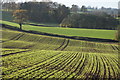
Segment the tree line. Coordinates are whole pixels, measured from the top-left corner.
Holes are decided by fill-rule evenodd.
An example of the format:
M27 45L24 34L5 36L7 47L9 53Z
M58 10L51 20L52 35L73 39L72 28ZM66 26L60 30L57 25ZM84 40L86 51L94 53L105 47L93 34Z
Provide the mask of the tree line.
M118 22L118 20L109 15L105 13L96 13L98 14L93 13L89 14L91 13L86 13L80 14L77 13L69 15L65 18L64 19L61 23L60 26L63 27L78 28L82 28L97 29L108 29L112 30L117 28Z
M69 7L64 6L66 5L59 4L55 2L24 2L26 3L22 3L20 6L20 9L24 9L28 11L28 14L27 15L29 16L29 20L35 22L42 22L57 23L61 23L61 22L66 16L70 14L70 12Z
M66 5L57 3L58 2L31 2L17 3L11 2L13 3L4 3L3 6L6 6L10 8L8 9L12 9L14 10L13 14L15 21L22 25L22 24L24 20L24 22L28 19L28 20L32 22L47 23L57 23L61 24L59 25L63 27L78 28L82 28L99 29L116 29L116 28L118 24L118 20L107 14L103 12L87 12L87 8L84 6L81 7L81 11L82 13L77 12L79 7L76 5L72 5L71 9L70 7L66 7ZM25 14L27 17L28 15L27 19L26 18L25 20L24 14L25 13L20 11L24 11L24 10L26 11ZM17 11L15 10L18 9ZM21 20L19 20L20 18ZM19 21L23 21L21 22ZM21 16L22 15L24 16Z

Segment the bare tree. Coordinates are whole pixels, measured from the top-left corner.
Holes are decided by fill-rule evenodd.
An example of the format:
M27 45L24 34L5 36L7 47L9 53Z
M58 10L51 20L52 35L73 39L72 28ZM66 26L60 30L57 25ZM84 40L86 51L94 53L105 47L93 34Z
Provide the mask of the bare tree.
M19 0L0 0L0 5L3 5L5 3L15 2Z

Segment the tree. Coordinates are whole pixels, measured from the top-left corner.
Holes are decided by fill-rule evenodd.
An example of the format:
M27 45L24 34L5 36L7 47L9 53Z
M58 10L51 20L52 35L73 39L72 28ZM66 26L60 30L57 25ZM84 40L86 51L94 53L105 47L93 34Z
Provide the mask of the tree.
M2 6L2 7L5 11L5 8L8 12L8 10L12 11L10 10L15 10L19 8L19 4L14 2L9 2L11 3L4 3Z
M59 5L59 7L55 10L55 14L57 22L59 23L63 22L61 21L70 14L70 12L69 8L64 5Z
M61 23L62 20L69 14L70 14L70 12L69 8L64 5L60 4L59 4L56 2L52 3L54 2L24 2L26 3L21 3L20 8L20 9L24 9L28 11L29 14L26 15L29 15L29 20L34 22L45 23L49 23L47 22L52 23Z
M0 0L0 4L1 6L5 3L9 3L17 1L18 0Z
M5 3L14 2L18 0L0 0L1 5L3 3Z
M60 27L71 27L72 26L71 24L72 20L71 22L72 19L70 19L71 17L71 15L69 15L65 18L64 18L60 24Z
M83 5L81 8L82 13L83 12L86 12L87 10L87 8Z
M26 21L28 20L28 16L25 14L27 14L27 10L23 10L22 9L18 10L15 10L13 13L14 21L18 23L20 26L21 31L22 29L22 24Z
M73 3L71 10L71 12L73 12L77 13L79 10L79 9L78 5L74 5Z
M65 27L64 26L75 28L82 28L97 29L110 29L111 30L116 29L116 28L118 24L118 20L108 15L97 15L89 14L87 13L83 14L75 13L77 14L72 14L67 17L61 22L61 26Z

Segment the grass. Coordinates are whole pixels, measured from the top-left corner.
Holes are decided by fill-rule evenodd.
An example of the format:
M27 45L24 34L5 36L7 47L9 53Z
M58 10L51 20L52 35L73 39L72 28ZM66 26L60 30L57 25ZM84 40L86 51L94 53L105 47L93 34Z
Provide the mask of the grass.
M26 30L30 30L42 32L56 34L61 35L72 36L87 37L96 38L109 39L113 39L114 41L115 37L116 30L108 30L94 29L90 29L76 28L69 28L55 27L43 27L39 26L41 27L28 25L23 25L23 29ZM18 27L20 26L16 23L6 21L2 21L2 23L12 26L14 26Z

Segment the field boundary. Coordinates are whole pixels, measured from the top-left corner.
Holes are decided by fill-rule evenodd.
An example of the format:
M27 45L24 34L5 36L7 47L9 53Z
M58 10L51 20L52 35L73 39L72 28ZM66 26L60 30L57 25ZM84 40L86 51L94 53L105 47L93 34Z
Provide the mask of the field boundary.
M70 39L81 40L87 41L98 42L106 42L117 43L120 41L110 39L106 39L96 38L85 37L73 36L68 36L55 34L47 33L41 32L30 30L26 31L28 30L21 30L18 28L14 26L7 25L5 24L0 24L1 25L2 25L3 28L6 28L19 31L24 32L35 34L43 35L57 37L66 38Z

